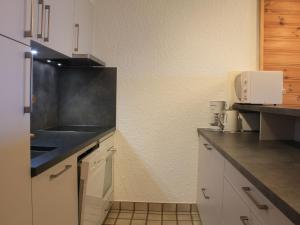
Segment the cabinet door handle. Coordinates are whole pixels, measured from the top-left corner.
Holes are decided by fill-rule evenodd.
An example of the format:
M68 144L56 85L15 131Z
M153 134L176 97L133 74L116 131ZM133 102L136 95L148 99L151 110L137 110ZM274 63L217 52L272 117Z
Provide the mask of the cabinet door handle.
M31 52L25 52L25 59L26 63L25 70L25 76L24 83L25 81L24 90L24 113L29 113L31 112L31 108L32 90L32 75L33 61L33 57ZM29 66L26 65L30 64L29 65Z
M108 149L107 148L107 152L116 152L118 150L114 147L112 147Z
M39 0L38 2L39 8L38 6L38 10L41 8L41 15L39 11L38 11L38 15L41 17L40 20L39 19L37 20L40 21L40 25L39 27L40 31L37 35L37 38L43 38L44 20L44 0Z
M75 30L77 31L76 34L76 42L75 40L76 44L76 45L74 49L75 52L78 52L79 48L79 35L80 29L79 24L75 24Z
M45 5L45 14L47 10L48 14L47 15L47 36L44 37L44 41L47 42L49 42L50 24L50 13L51 15L50 10L50 5Z
M246 216L240 216L240 219L243 224L244 225L249 225L249 224L248 221L249 223L249 218Z
M208 150L212 150L212 147L208 144L204 143L206 144L203 144L206 149Z
M251 194L251 188L249 187L242 187L242 189L244 192L248 197L255 205L258 209L263 210L268 210L269 208L266 204L262 204L258 203L258 202Z
M58 177L68 170L73 166L71 165L66 165L64 169L56 174L51 174L50 176L50 180L54 179Z
M205 190L206 192L206 188L201 188L202 193L205 199L210 199L210 197L206 195Z
M34 14L33 10L34 12L34 0L31 0L30 3L30 23L29 28L30 26L29 30L25 30L24 33L24 37L29 38L27 37L32 37L33 35L33 26Z
M78 208L79 213L78 218L79 216L78 220L81 221L82 210L83 200L84 196L83 198L84 191L85 181L84 179L80 179L79 193Z

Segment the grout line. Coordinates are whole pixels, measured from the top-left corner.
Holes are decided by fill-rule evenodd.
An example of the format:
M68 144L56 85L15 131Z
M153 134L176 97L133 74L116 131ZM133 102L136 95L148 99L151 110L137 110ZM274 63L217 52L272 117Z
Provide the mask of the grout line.
M120 208L119 206L119 210L114 222L114 225L116 225L116 223L119 217L120 212ZM119 205L120 207L120 202Z
M162 202L161 207L161 225L163 225L163 210L164 206L163 208L164 204Z
M192 214L192 210L190 212L191 222L192 220L192 225L194 225L193 217ZM190 208L192 209L192 207Z
M135 203L133 203L133 208L132 215L131 216L129 225L133 224L132 223L133 218L135 211Z
M145 221L146 219L145 225L149 224L148 223L149 207L149 203L147 203L147 213L146 217Z
M178 218L178 204L176 204L176 210L175 208L176 216L176 224L179 225Z

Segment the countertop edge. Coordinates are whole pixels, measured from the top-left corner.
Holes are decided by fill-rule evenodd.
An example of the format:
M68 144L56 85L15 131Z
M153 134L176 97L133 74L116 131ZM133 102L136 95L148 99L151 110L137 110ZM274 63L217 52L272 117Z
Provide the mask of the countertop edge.
M63 154L47 163L45 163L37 167L31 167L31 178L35 177L54 166L60 162L75 154L82 149L87 146L100 139L110 133L114 132L116 129L116 127L114 127L107 130L96 135L85 142L77 146L68 152L70 154Z
M245 168L236 160L233 158L228 154L212 140L210 140L209 136L208 138L202 130L207 130L204 128L197 128L198 136L201 135L210 142L214 148L228 160L233 166L251 182L256 188L263 193L265 197L269 199L279 210L293 222L296 224L300 224L300 216L298 212L284 201L278 196L274 193L258 179Z
M249 104L245 104L235 103L232 108L236 110L242 111L248 112L246 111L253 112L258 112L274 114L281 115L289 116L300 117L300 108L284 107L268 105L261 105Z

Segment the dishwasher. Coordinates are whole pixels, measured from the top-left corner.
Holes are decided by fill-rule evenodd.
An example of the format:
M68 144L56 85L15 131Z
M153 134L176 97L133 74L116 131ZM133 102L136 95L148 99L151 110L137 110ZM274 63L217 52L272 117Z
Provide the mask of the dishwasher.
M113 146L113 136L111 136L89 150L80 157L78 165L79 169L79 217L80 225L101 225L103 222L108 212L111 205L113 190L113 154L115 150Z

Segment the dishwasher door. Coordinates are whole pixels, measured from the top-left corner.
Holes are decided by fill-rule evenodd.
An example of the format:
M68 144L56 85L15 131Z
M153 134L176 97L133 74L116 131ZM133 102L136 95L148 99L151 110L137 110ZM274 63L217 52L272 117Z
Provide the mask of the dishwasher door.
M80 225L101 225L104 219L105 202L103 198L103 194L105 171L106 163L105 154L101 153L99 149L94 151L81 160L80 167L80 188L79 195L79 217Z

